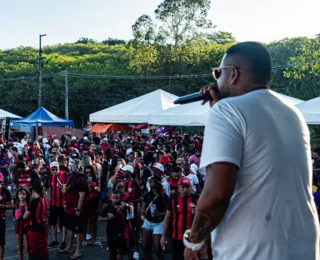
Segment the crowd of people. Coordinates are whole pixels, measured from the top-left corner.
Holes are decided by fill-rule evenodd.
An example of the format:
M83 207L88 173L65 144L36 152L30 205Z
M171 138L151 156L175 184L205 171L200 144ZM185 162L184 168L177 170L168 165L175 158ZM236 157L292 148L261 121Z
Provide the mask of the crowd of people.
M82 256L81 246L102 244L97 239L97 225L99 221L107 221L106 233L109 259L121 259L124 254L130 259L151 259L154 253L157 259L164 259L164 255L168 253L168 240L172 246L172 259L183 259L183 233L191 226L204 179L198 173L203 136L190 134L181 135L172 132L166 136L142 135L138 133L114 134L95 136L89 133L78 139L68 131L62 136L49 135L45 137L39 136L32 142L27 133L22 140L15 138L6 140L1 136L0 173L0 260L4 258L6 210L12 210L12 217L16 224L15 232L17 240L19 259L23 259L25 253L29 259L49 259L49 248L57 248L60 254L70 254L70 259L76 259ZM206 244L198 255L203 259L208 259L208 248ZM73 246L75 236L76 240L75 252ZM58 239L58 230L61 234L61 240ZM142 248L143 256L138 255ZM49 228L53 237L49 237Z

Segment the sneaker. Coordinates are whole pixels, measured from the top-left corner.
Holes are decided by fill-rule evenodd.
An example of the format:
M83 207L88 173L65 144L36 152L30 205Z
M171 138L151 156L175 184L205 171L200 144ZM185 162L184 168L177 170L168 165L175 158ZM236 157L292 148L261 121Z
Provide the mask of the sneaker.
M48 248L54 248L58 246L59 246L59 242L55 241L52 241L48 246Z
M90 234L86 234L86 240L90 240L92 237Z
M66 243L64 242L62 242L60 246L60 250L64 250L66 247Z
M139 253L138 252L134 252L133 257L134 259L138 260L139 258Z

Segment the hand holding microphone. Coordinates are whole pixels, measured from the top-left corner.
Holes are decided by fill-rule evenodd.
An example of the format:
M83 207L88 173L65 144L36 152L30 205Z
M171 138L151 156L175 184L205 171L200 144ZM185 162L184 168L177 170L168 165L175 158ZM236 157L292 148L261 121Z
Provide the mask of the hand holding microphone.
M221 98L217 84L213 83L215 84L210 84L205 86L200 89L200 94L204 96L208 96L208 94L209 94L211 98L209 99L204 99L202 103L202 105L206 104L209 100L210 107L213 107L215 103L219 101Z

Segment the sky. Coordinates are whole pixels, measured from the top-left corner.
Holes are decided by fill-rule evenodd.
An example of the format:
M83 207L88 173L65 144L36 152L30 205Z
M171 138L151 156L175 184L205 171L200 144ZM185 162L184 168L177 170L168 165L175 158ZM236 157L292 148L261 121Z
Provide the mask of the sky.
M153 15L153 11L163 1L159 0L59 0L50 1L30 0L2 0L0 7L0 49L8 49L20 46L29 46L38 47L39 34L48 34L43 40L43 45L51 45L68 42L76 42L81 36L101 41L110 37L128 40L132 38L131 25L143 14ZM266 1L258 0L212 0L211 8L208 17L217 26L217 30L227 31L232 33L238 41L254 40L268 43L275 40L279 40L288 37L304 36L313 37L320 32L320 25L318 12L320 8L320 0L270 0Z

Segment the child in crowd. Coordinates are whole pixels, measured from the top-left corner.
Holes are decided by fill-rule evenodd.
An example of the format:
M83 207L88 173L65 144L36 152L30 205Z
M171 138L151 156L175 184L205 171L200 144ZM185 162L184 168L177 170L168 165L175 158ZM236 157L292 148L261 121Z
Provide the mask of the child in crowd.
M122 193L115 189L112 193L112 199L105 206L102 210L101 215L102 216L99 220L107 221L106 234L107 232L107 243L109 251L109 260L118 260L122 259L122 255L125 249L129 249L128 252L128 257L130 260L133 259L133 253L131 249L132 247L131 242L130 244L129 234L133 232L130 222L126 218L129 205L125 203L121 203L121 199Z
M26 251L27 259L29 258L28 253L28 248L26 236L26 230L27 220L24 220L22 217L25 212L30 201L30 193L28 189L23 187L22 187L17 190L16 195L17 201L12 212L13 219L16 223L15 228L16 239L17 237L18 254L19 260L23 260L23 250L25 247Z

